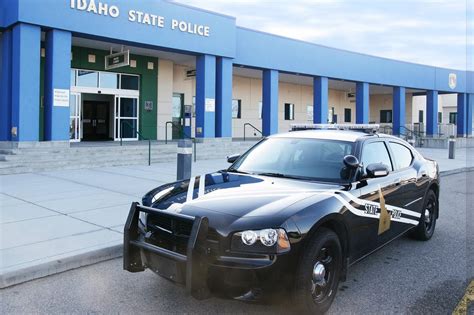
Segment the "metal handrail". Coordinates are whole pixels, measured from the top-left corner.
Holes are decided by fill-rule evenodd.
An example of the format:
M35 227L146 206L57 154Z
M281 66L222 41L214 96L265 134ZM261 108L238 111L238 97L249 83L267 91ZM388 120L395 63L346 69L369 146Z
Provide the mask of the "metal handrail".
M415 142L415 147L417 143L421 148L423 145L423 132L419 131L412 130L408 128L405 126L400 126L400 131L405 130L405 133L400 132L401 135L404 134L406 142L407 141L410 136Z
M421 146L423 145L422 138L422 132L420 131L412 130L408 128L405 126L400 126L400 132L398 136L402 138L406 141L408 141L410 137L412 139ZM386 126L381 126L380 128L383 132L384 133L388 134L387 130L388 131L392 131L392 135L393 133L393 127L388 125L384 125Z
M181 138L184 134L184 138L187 138L192 140L193 144L193 150L194 162L196 162L197 151L196 138L191 137L190 135L186 133L183 126L172 121L167 121L165 124L165 144L169 143L168 142L168 125L171 125L172 128L174 128L178 129Z
M250 123L245 123L244 126L244 141L246 141L246 127L249 126L253 128L254 130L255 131L259 132L263 138L263 134L261 130L260 130ZM254 132L254 136L256 136L256 135Z
M142 140L147 140L148 142L148 164L150 167L151 163L151 139L149 139L143 136L136 128L126 121L122 120L121 119L120 132L120 146L124 145L123 144L123 123L127 124L135 133L135 134L138 135L139 140L141 136Z

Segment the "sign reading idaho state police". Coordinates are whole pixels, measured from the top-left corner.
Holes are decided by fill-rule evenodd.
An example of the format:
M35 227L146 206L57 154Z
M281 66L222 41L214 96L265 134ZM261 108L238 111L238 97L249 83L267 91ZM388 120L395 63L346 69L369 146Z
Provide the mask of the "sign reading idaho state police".
M199 24L173 18L169 21L159 14L130 9L127 14L127 18L129 22L136 23L159 28L163 28L167 27L174 31L182 32L204 37L210 37L210 26ZM117 5L113 5L106 2L91 0L70 0L70 8L75 10L82 11L102 16L107 16L112 18L116 18L120 17L121 13L120 9Z

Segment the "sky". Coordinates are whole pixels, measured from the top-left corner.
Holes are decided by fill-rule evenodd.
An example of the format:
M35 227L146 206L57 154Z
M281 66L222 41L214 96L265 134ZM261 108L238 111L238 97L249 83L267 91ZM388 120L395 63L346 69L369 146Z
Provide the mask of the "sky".
M474 57L474 35L467 37L467 29L474 30L474 0L268 0L174 0L177 2L236 17L236 24L240 26L332 47L378 56L441 67L465 70L467 66L471 70ZM469 58L466 58L466 47L470 47ZM466 22L469 14L469 23Z

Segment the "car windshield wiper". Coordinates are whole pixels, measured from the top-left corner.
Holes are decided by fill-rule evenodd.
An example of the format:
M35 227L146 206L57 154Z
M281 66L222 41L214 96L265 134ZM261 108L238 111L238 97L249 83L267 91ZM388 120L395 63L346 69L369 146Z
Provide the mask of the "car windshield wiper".
M251 174L251 173L243 171L241 171L237 169L233 168L230 168L225 171L230 172L231 172L243 174Z
M294 179L299 179L308 180L309 178L301 176L285 175L287 174L272 172L264 172L260 173L256 173L256 175L266 176L273 177L285 178Z

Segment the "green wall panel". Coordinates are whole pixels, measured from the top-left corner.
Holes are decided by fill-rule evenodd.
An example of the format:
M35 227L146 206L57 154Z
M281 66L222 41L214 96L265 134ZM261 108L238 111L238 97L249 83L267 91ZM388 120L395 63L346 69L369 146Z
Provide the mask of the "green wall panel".
M140 75L139 124L139 130L147 139L157 139L157 86L158 64L157 58L135 55L130 55L130 60L136 60L136 68L124 67L108 71L112 72L133 74ZM108 51L99 50L81 47L72 47L72 58L71 67L81 69L101 71L105 71L105 56L110 54ZM153 108L150 112L144 110L145 101L151 101L153 104ZM89 54L95 55L96 63L89 63L88 58ZM152 70L148 69L148 62L152 62L154 65Z
M145 137L153 140L157 140L157 87L158 65L158 59L150 57L135 55L130 55L130 59L136 60L136 68L126 67L110 70L110 72L133 74L140 76L139 122L139 131ZM109 54L108 51L79 47L72 47L72 56L71 67L80 69L100 71L105 71L105 56ZM40 140L44 140L44 69L45 59L43 56L41 59L40 84ZM151 101L153 104L153 109L150 111L145 111L145 101ZM90 53L96 56L96 63L88 63L88 57ZM148 62L152 62L154 66L152 70L148 69Z

